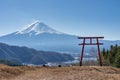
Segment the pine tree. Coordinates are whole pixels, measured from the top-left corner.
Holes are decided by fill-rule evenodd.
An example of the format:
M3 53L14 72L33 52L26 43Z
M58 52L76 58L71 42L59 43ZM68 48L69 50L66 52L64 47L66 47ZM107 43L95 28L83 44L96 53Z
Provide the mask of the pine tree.
M105 53L105 49L104 47L102 52L104 57L105 57L106 51Z
M113 66L120 68L120 46L117 45L117 44L114 46L111 45L111 46L110 50L106 50L105 52L104 48L102 52L102 57L104 65L108 66L106 65L110 66L108 65Z
M110 48L111 50L113 47L113 45L111 45Z
M120 68L120 52L116 55L114 64L116 68L117 67Z
M113 46L110 51L109 56L109 61L112 66L115 60L116 55L118 51L118 48L117 50L118 46Z
M105 55L105 59L108 59L109 52L108 48Z

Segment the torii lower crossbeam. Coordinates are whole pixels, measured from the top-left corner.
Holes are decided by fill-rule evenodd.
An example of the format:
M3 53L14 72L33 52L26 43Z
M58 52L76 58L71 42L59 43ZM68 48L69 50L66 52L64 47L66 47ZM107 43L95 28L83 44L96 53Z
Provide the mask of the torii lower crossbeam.
M97 45L98 49L98 53L100 66L102 66L102 62L100 52L100 45L103 45L103 43L99 43L99 39L103 39L105 37L78 37L78 39L83 39L83 43L82 43L78 45L82 45L82 52L80 58L80 66L82 66L82 62L83 58L84 50L85 45ZM91 40L96 39L96 43L92 43L94 42ZM90 40L90 42L88 43L86 43L86 40Z

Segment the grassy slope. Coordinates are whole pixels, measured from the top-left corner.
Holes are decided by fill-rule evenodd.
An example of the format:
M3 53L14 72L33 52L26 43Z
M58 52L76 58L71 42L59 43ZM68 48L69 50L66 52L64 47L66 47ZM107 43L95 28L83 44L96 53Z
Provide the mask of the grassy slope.
M38 68L25 66L17 67L11 67L6 65L0 64L0 80L4 79L2 80L8 80L12 78L14 78L18 76L26 73L26 71L36 70Z
M120 69L111 67L106 67L90 66L85 66L81 67L77 66L69 67L53 67L55 68L51 67L46 67L48 68L42 67L38 68L32 67L13 67L13 68L11 67L0 65L0 80L2 80L3 77L4 79L5 80L120 80ZM8 71L3 71L6 70Z

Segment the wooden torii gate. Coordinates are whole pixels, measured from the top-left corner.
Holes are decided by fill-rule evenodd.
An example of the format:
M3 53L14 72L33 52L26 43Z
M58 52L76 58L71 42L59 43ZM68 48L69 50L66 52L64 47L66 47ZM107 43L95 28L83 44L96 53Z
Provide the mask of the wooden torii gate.
M82 62L84 51L85 44L86 45L97 45L98 49L98 53L100 66L102 66L102 62L100 52L100 45L103 45L103 43L99 43L99 39L103 39L105 37L78 37L78 39L83 39L83 43L82 43L78 45L82 45L82 51L80 59L80 66L82 66ZM94 42L93 44L93 41L91 40L96 39L96 43ZM90 40L90 42L88 43L86 43L86 40Z

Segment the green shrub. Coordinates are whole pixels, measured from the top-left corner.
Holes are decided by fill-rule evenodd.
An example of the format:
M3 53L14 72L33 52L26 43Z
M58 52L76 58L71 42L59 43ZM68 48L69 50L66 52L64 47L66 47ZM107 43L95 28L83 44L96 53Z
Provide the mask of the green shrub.
M0 64L3 64L11 66L20 66L23 65L19 62L10 60L0 59Z

